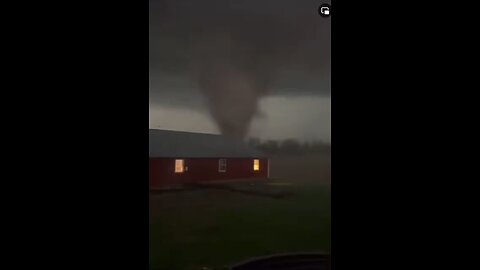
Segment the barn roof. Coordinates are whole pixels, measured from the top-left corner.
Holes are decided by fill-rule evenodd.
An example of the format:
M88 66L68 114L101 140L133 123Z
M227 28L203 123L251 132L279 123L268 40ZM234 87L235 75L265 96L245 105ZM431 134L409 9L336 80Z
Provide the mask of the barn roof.
M234 140L221 135L197 133L186 132L165 130L149 129L149 157L174 157L197 158L207 158L211 157L216 158L249 157L266 157L264 154L250 147L241 141Z

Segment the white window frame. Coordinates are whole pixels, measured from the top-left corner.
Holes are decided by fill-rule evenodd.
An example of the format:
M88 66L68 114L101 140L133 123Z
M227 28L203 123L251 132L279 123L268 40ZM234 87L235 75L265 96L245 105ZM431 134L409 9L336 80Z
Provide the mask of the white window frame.
M227 170L227 159L219 159L218 162L218 172L226 172ZM223 165L222 163L223 161ZM222 168L223 166L223 170Z

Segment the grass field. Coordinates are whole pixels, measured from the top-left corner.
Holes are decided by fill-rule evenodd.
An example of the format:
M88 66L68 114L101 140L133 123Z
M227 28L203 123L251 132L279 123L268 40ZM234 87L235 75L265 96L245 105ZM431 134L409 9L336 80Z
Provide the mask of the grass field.
M274 180L264 180L259 186L290 191L292 195L281 199L251 195L220 190L195 190L150 196L150 269L179 269L192 270L204 267L214 268L229 265L253 257L286 252L317 251L329 251L330 245L330 188L328 184L330 180L328 159L310 157L311 163L294 158L279 158L272 160L271 169ZM299 174L295 174L295 169Z

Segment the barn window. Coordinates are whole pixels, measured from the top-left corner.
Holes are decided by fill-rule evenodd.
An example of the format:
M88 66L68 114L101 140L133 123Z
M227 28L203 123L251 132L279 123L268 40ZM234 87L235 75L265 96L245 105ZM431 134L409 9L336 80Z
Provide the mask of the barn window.
M182 159L176 159L175 162L175 173L183 173L184 171L184 160Z
M253 170L255 171L259 171L260 169L260 163L259 159L254 159L253 162Z
M221 172L226 172L226 170L227 164L226 159L219 159L219 166L218 171Z

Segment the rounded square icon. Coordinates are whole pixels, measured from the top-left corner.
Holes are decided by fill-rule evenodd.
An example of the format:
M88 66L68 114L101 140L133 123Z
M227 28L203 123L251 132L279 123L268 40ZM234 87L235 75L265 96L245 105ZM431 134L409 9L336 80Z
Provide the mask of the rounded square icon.
M320 15L320 16L325 17L331 16L330 15L330 5L328 4L322 4L321 6L320 4L318 11Z

